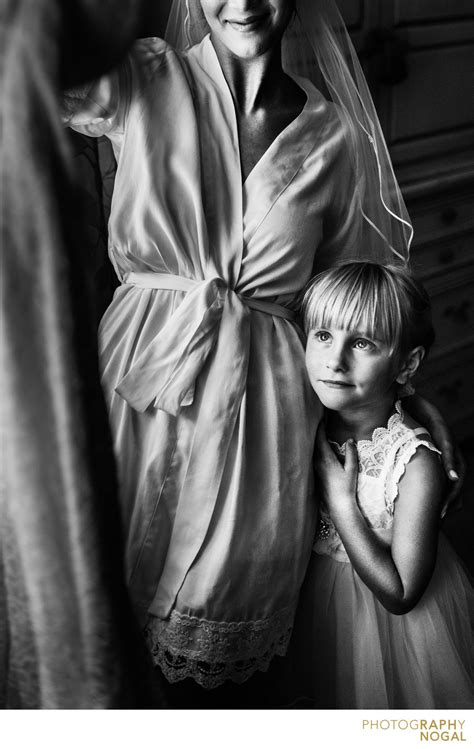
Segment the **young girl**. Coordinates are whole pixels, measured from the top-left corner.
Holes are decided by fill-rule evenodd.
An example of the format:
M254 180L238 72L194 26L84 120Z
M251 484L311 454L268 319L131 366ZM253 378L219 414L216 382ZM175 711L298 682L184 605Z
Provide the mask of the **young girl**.
M473 708L473 639L474 597L471 585L449 543L437 534L446 490L438 452L428 433L404 412L396 391L408 385L434 340L429 301L422 288L405 269L354 262L323 272L312 281L304 297L303 310L307 336L306 365L313 388L326 409L325 425L319 428L315 463L324 499L310 566L303 592L294 642L305 649L302 668L305 691L316 708Z

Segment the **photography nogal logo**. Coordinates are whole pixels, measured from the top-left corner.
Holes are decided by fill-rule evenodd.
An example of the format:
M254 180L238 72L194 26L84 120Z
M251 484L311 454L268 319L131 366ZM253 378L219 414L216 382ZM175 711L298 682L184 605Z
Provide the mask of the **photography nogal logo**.
M420 742L467 742L467 740L465 720L455 719L444 719L440 718L435 720L419 719L389 719L375 720L365 719L361 722L363 731L405 731L418 733Z

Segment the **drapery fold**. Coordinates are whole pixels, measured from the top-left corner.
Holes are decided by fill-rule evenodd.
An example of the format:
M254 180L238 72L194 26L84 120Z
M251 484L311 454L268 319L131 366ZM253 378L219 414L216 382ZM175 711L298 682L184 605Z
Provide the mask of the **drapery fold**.
M95 22L105 11L108 19L125 9L138 11L139 3L117 1L94 11L94 5L84 0L66 6L52 0L8 0L0 21L0 67L2 82L2 159L1 170L3 271L2 276L3 376L2 421L3 481L0 511L1 527L0 600L0 702L6 708L105 708L159 706L146 655L131 612L122 574L122 544L111 443L99 380L90 284L81 261L82 241L80 204L75 202L76 195L67 142L59 121L59 80L68 78L64 53L71 19L83 18L74 32L101 39L104 25ZM132 29L120 27L120 43L107 23L107 35L95 59L94 75L110 62L109 51L114 59L132 39Z

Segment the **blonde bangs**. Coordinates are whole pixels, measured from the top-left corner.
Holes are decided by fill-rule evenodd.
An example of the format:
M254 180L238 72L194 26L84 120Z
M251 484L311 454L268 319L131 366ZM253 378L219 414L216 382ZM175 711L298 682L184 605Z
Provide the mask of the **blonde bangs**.
M310 284L305 293L302 306L305 332L318 328L334 328L358 331L372 338L380 340L390 348L391 353L401 347L403 313L391 275L381 266L360 262L338 267L317 276Z

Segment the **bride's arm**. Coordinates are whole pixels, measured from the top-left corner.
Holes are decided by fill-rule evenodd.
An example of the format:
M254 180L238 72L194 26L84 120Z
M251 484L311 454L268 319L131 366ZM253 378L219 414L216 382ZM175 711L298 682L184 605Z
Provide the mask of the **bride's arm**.
M457 484L456 489L460 489L465 471L463 458L455 443L451 432L439 410L429 401L418 394L414 394L403 398L403 406L406 410L418 423L427 428L433 439L436 445L442 453L442 460L444 468L449 479Z
M64 22L61 31L61 75L63 92L61 96L61 116L64 123L84 134L94 136L101 135L112 129L110 123L103 125L100 120L111 120L116 113L121 91L120 70L137 37L164 36L171 0L162 0L158 6L151 0L110 0L106 3L91 3L84 0L72 0L68 11L64 15ZM90 123L92 127L89 132L87 127Z

